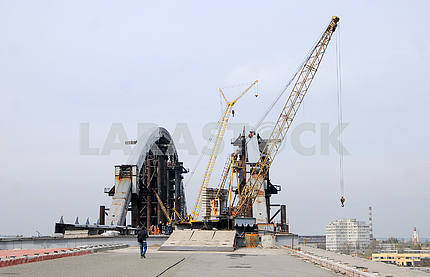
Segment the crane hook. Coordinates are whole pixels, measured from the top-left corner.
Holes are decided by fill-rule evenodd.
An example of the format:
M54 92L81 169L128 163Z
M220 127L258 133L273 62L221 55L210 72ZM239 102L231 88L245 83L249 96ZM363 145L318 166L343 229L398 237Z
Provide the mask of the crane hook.
M344 207L345 198L343 196L340 198L341 206L342 207Z

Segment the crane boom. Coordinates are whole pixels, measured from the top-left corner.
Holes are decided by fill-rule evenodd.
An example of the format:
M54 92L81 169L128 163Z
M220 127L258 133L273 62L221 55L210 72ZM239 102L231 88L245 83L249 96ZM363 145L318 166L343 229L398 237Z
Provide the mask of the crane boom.
M191 220L195 220L199 217L200 213L202 198L202 191L207 188L216 160L219 150L220 146L222 142L226 127L233 107L235 103L253 87L258 81L257 79L234 100L229 103L221 89L218 89L226 102L226 107L220 120L213 145L211 151L207 165L204 173L197 197L193 210L191 214Z
M186 221L179 213L175 208L172 208L172 209L176 215L179 220L180 218L180 222L183 223Z
M155 195L160 206L162 210L169 222L173 221L172 220L172 219L167 210L161 199L155 190L154 191Z
M256 165L251 171L251 175L241 192L239 201L236 207L236 213L241 215L244 213L248 203L255 200L264 182L262 178L267 172L280 148L300 106L313 80L325 53L327 47L339 21L339 17L333 16L330 23L308 57L306 61L301 68L299 74L292 90L277 120L260 156L259 160Z

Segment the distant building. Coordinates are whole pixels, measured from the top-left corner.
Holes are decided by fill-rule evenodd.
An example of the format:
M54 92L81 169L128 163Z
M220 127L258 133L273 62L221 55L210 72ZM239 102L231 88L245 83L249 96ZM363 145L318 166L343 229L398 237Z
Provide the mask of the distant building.
M377 246L379 251L383 252L384 251L396 251L396 244L392 243L379 243Z
M415 251L411 250L412 251L406 251L402 253L382 253L372 254L372 260L382 262L393 264L400 266L411 266L430 267L430 253L425 251L418 251L420 250Z
M300 244L304 244L304 245L322 249L325 249L326 245L326 238L325 236L313 235L308 235L306 236L299 236L298 239L298 243Z
M329 223L326 227L326 249L331 251L344 252L350 252L358 249L367 248L370 243L370 234L369 225L365 222L354 219L340 219Z

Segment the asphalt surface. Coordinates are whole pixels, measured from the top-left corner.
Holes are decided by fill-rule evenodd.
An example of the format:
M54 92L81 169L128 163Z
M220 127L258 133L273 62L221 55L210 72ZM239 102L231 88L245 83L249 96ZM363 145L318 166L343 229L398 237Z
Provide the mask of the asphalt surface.
M188 276L218 276L267 276L274 277L278 276L313 277L339 276L332 272L304 261L296 257L288 255L286 251L281 249L240 249L233 252L173 252L157 251L157 248L149 248L146 259L140 259L137 247L132 247L123 249L113 250L84 256L72 257L8 267L0 268L0 276L42 276L46 277L69 276L119 276L123 277L130 276Z

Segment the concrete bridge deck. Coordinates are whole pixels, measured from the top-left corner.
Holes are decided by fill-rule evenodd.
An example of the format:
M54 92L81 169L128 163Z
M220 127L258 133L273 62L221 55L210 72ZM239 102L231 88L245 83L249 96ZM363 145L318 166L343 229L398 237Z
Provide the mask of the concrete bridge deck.
M272 277L281 276L308 277L312 276L319 277L326 277L339 276L332 272L314 265L294 256L288 255L286 250L278 249L261 249L242 248L232 253L220 252L199 252L177 251L173 252L159 251L154 247L149 248L146 259L139 259L137 246L84 256L66 258L4 268L0 268L0 276L38 276L51 277L58 276L103 276L107 277L112 276L164 276L209 276L245 276L249 277L258 276L268 276Z

